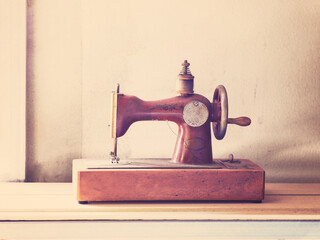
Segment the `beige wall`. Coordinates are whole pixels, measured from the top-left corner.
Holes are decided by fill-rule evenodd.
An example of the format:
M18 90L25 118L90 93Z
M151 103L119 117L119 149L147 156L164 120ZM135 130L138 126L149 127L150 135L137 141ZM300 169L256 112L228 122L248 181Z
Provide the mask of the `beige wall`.
M78 157L91 158L107 157L110 150L109 124L110 114L110 93L116 83L120 83L121 92L137 96L145 100L159 99L175 96L175 81L183 60L188 59L192 73L195 77L195 91L211 99L215 86L222 84L226 86L229 96L229 116L247 115L252 118L252 126L245 128L230 126L223 141L213 140L214 157L220 158L232 153L237 157L251 159L266 170L267 181L320 182L320 129L319 125L320 109L319 97L320 45L320 1L208 1L152 0L118 1L34 0L33 75L29 80L32 86L27 90L30 97L28 104L28 175L30 181L71 181L71 160ZM169 123L173 133L165 122L140 122L132 125L127 134L119 139L119 157L170 157L174 149L176 125Z
M23 181L25 177L25 170L24 168L25 160L25 77L26 73L25 68L26 61L25 46L26 48L25 39L26 32L25 25L25 5L22 1L16 0L0 0L0 181Z
M81 36L81 6L80 1L74 0L65 1L61 0L37 0L29 2L28 14L29 36L28 48L29 52L28 61L27 92L27 181L71 181L71 159L81 157L81 146L82 124L81 112L82 80L81 67L82 59Z

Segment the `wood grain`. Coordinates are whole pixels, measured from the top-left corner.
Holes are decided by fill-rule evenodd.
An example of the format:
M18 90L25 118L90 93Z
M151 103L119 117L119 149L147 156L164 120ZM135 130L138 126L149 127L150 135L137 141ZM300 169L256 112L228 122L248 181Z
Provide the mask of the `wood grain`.
M226 168L222 169L213 169L209 168L199 169L195 168L181 169L176 168L168 169L143 169L129 168L125 169L121 168L99 169L100 170L93 169L79 168L75 167L75 171L77 186L77 196L78 201L174 201L197 200L260 201L264 199L264 170L248 160L242 160L244 168L230 169Z
M315 188L320 189L320 184L292 184L288 183L284 184L270 183L266 183L266 193L264 201L260 203L239 202L235 203L229 202L216 202L212 201L200 202L189 201L183 202L106 202L83 205L77 203L76 196L71 183L0 183L0 220L320 220L320 195L311 195L307 193L309 188L311 193ZM288 196L286 192L273 194L281 189L291 189ZM296 192L299 194L292 194Z

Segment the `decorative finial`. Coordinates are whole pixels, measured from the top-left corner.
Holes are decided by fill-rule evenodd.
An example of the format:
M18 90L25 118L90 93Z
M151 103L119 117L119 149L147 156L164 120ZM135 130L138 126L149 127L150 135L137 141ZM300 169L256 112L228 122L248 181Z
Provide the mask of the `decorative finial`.
M183 61L182 66L189 67L190 65L191 64L186 61L188 60L184 60L184 63Z
M178 76L177 88L177 92L181 94L181 95L185 95L192 94L193 92L193 81L194 77L191 73L190 68L189 70L190 62L189 64L187 60L183 60L185 61L182 63L183 68Z
M189 68L190 64L190 63L187 62L187 60L183 60L185 61L181 64L183 67L179 75L191 75L192 77L191 72Z

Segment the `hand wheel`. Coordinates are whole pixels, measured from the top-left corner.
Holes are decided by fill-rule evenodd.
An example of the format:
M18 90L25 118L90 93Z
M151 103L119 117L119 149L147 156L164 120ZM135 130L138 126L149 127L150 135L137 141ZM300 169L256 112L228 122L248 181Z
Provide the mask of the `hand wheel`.
M226 133L227 128L227 124L235 124L241 126L247 126L251 124L251 119L247 117L229 118L228 117L228 99L226 90L224 86L223 85L219 85L215 90L213 97L213 119L212 126L215 137L219 140L223 139Z

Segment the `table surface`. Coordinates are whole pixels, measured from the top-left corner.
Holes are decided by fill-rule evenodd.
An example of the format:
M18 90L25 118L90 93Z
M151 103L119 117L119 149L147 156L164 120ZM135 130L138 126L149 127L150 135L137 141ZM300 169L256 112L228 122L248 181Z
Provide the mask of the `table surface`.
M247 220L252 221L275 220L288 221L297 220L301 221L312 220L320 221L320 183L307 184L283 183L266 183L265 198L262 203L236 202L113 202L93 203L81 205L76 200L72 183L0 183L0 221L33 220L118 220L154 220L158 221L165 220L194 221L217 220L222 221Z

